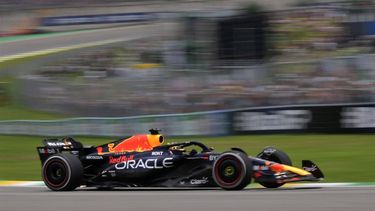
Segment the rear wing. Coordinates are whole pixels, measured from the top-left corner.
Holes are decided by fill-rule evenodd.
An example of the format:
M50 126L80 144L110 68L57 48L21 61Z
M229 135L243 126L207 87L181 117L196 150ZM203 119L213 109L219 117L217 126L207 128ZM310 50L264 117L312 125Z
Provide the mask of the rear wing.
M42 164L43 164L45 160L49 157L54 154L63 152L64 151L69 151L70 153L79 155L83 150L83 145L79 142L70 137L65 137L60 139L56 138L47 138L43 140L43 142L44 146L38 147L37 148L38 153Z
M48 147L57 148L69 149L74 148L82 148L83 146L81 143L77 141L70 137L65 137L60 139L56 138L47 138L43 140L43 144Z

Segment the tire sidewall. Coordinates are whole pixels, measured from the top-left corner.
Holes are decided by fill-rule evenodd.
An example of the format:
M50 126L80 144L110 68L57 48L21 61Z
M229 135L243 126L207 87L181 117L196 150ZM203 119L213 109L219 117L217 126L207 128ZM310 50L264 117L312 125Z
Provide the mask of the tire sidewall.
M76 159L80 162L78 158L73 155L56 154L48 158L44 163L42 167L42 177L44 182L46 186L52 190L57 191L61 191L72 190L79 186L80 181L72 181L80 177L82 174L80 171L82 170L82 166L79 166L80 169L73 169L72 165L75 165L72 163L72 159ZM51 183L48 178L48 174L47 169L50 165L54 163L55 162L62 162L65 168L67 178L63 181L61 185L60 184L56 185L52 184ZM75 171L75 173L73 172L71 171ZM70 158L68 157L71 156Z

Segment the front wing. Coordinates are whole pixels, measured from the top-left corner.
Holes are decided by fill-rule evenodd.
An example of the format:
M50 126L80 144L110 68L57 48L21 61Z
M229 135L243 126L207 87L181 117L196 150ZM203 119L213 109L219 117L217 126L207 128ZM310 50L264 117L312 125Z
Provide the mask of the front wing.
M269 161L258 158L250 158L253 159L253 176L256 182L269 182L281 184L286 183L292 182L307 181L319 181L324 179L324 175L316 164L311 161L307 160L302 160L302 168L299 168L292 166L281 164L274 162Z

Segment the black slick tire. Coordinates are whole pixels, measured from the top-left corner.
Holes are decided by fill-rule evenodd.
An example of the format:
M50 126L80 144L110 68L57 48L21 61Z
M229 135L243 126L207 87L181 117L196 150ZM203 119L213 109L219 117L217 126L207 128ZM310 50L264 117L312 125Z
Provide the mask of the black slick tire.
M230 152L225 152L219 156L213 165L212 174L214 180L217 185L226 190L240 190L246 187L251 182L252 170L252 163L251 159L241 152L235 151L228 151Z
M44 163L42 167L42 177L44 182L48 188L54 191L71 191L75 189L80 186L82 180L83 174L83 169L81 161L75 156L71 154L64 154L60 153L50 156Z

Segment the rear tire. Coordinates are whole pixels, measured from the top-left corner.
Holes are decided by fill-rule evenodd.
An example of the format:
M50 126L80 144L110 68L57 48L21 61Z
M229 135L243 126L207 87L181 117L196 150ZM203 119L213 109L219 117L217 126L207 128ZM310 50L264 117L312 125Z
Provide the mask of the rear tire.
M251 182L252 170L252 164L251 159L247 157L244 153L236 151L230 151L224 153L220 155L213 165L213 171L212 169L213 178L217 185L226 190L240 190L247 186Z
M276 149L275 150L275 151L270 154L265 153L261 153L256 157L267 160L287 165L292 166L292 162L289 156L284 152L280 150ZM276 188L280 187L286 183L265 182L260 182L258 183L267 188Z
M63 154L59 153L52 156L47 159L44 163L42 167L42 176L44 182L48 188L54 191L71 191L75 189L80 186L83 175L83 169L81 161L75 156L71 154Z

